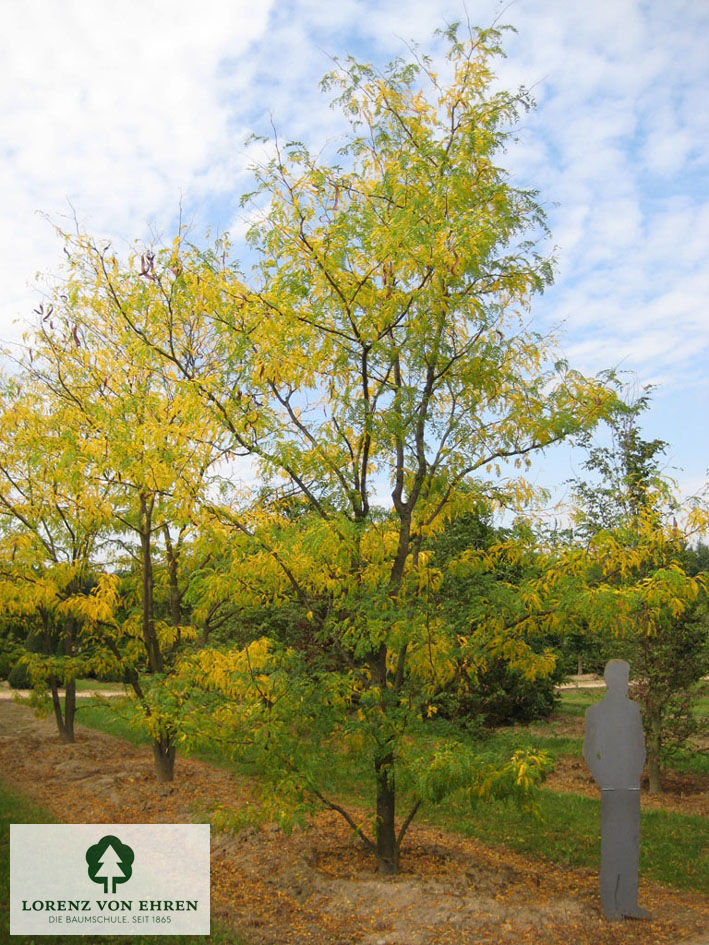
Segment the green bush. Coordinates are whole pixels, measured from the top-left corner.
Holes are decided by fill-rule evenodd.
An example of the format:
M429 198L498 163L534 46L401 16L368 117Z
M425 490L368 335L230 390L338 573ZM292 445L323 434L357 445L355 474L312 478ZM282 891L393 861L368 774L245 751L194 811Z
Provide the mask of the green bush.
M22 624L6 617L0 617L0 679L6 680L15 664L26 650L21 641L27 639L27 628Z
M11 670L18 659L18 653L16 648L0 642L0 679L7 680Z
M560 668L548 677L531 681L510 667L503 659L496 661L472 678L465 692L441 691L431 702L438 717L462 724L467 730L479 732L484 727L491 728L546 718L555 711L558 701L555 691L555 684L563 677Z
M503 661L496 661L484 672L479 675L477 694L478 710L487 725L493 727L520 722L527 722L548 717L555 709L557 702L555 691L555 675L531 681L511 668Z
M7 677L7 681L12 689L27 689L31 688L31 682L27 666L22 660L16 660L11 667Z

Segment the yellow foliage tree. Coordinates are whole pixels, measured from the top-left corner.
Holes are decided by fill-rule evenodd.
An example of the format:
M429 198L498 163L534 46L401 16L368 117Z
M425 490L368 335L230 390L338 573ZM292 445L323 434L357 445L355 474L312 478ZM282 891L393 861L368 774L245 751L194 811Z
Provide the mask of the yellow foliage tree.
M245 599L292 594L307 607L311 642L350 683L349 707L356 705L376 783L375 849L382 872L397 872L401 842L419 803L396 829L396 778L407 722L430 694L431 682L449 672L448 629L421 603L423 589L434 591L440 579L429 553L430 540L444 523L480 504L521 508L535 493L522 474L534 454L597 422L615 397L601 381L585 378L554 357L554 342L533 332L527 323L531 301L552 279L551 263L537 251L545 216L534 192L514 185L497 161L530 97L494 90L493 61L500 51L498 31L471 31L467 37L450 28L445 83L424 55L391 64L383 72L347 59L326 81L353 128L335 164L314 158L302 144L271 141L272 158L256 169L256 200L265 205L249 235L260 261L248 283L211 253L195 268L187 254L157 276L167 297L202 276L214 290L182 325L163 309L122 305L111 288L118 277L110 259L102 255L103 274L95 290L110 298L137 336L193 389L234 450L252 457L263 489L220 514L223 527L249 539L243 567L235 566L234 593ZM514 628L500 627L500 644L522 664L531 651L516 645Z
M3 381L0 399L0 608L26 628L25 643L33 630L40 646L24 654L35 690L34 701L40 709L49 688L59 734L64 741L74 741L75 683L77 676L98 669L100 655L89 644L88 618L97 599L94 587L98 568L97 555L101 535L111 517L107 487L91 474L79 431L73 426L72 417L58 399L26 377L16 375ZM63 708L59 696L60 681L64 684L65 698Z
M135 691L154 744L156 770L159 780L172 780L178 732L168 712L162 711L160 677L172 671L180 646L195 637L194 628L183 619L181 573L184 548L210 485L211 467L220 457L219 432L188 385L132 331L125 315L134 312L160 313L164 320L174 319L184 326L183 314L192 312L192 292L209 288L197 278L183 294L175 283L168 295L156 274L159 265L177 274L177 245L157 261L148 253L122 271L86 239L65 236L68 270L63 281L55 283L38 329L28 340L30 354L22 368L36 386L59 404L67 437L73 438L76 462L73 473L90 490L100 490L104 500L103 542L120 550L113 566L128 570L138 575L138 581L124 580L119 608L110 616L93 621L95 629L113 655L114 667L122 670ZM155 617L156 563L162 559L168 600L166 620Z

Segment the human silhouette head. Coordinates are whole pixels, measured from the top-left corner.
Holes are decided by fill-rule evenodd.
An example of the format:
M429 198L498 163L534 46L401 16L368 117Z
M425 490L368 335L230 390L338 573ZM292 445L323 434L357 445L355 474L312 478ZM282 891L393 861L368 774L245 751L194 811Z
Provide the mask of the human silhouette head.
M604 678L609 692L617 696L627 696L629 681L629 663L624 660L614 659L609 661L606 665L604 673Z

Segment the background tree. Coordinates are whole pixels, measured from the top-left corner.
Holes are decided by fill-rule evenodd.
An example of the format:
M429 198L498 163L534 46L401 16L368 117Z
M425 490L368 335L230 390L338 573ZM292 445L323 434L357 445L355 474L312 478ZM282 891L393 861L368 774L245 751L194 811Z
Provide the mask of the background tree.
M81 437L61 403L26 377L17 376L4 381L0 395L0 517L2 528L0 551L0 605L16 627L23 626L24 657L36 707L41 709L49 689L60 738L68 743L74 740L76 677L101 669L102 658L93 643L85 617L95 603L101 535L110 517L106 487L92 477L82 455ZM59 686L64 686L64 704L60 701Z
M153 256L144 254L135 269L107 273L100 258L80 239L66 238L65 248L69 266L65 281L52 287L52 318L42 322L31 340L31 358L23 368L62 408L65 427L81 440L77 453L77 467L90 487L103 489L110 515L104 526L104 536L114 548L113 567L126 573L121 586L120 622L115 612L103 621L103 642L134 691L153 741L157 776L162 782L173 778L178 726L174 701L163 707L161 678L173 670L179 649L195 637L195 629L184 621L184 588L181 584L182 559L189 529L193 527L209 483L210 469L221 453L204 413L181 385L173 369L135 336L123 317L121 304L138 311L160 308L171 314L184 302L176 291L167 296L156 277ZM166 597L162 620L156 614L156 569L161 561ZM164 265L175 268L175 250L164 253Z
M530 680L521 668L514 668L496 646L490 647L489 628L493 625L492 616L497 610L506 615L508 596L517 594L520 583L531 575L538 577L533 554L526 560L500 558L494 568L485 570L468 568L469 561L501 545L527 541L529 526L521 520L513 525L505 527L494 526L491 511L482 507L449 522L431 542L435 564L444 575L440 591L440 602L445 620L465 643L458 655L458 671L436 700L438 712L466 720L468 726L483 723L489 727L549 716L556 704L555 685L562 679L563 669L560 660L552 670L551 663ZM528 645L537 658L549 659L549 649L558 640L546 637L530 623L518 627L519 640Z
M585 439L589 453L583 467L597 478L575 483L577 504L576 533L584 540L615 547L614 554L626 553L628 561L612 578L612 584L634 590L633 627L621 633L617 620L611 618L607 627L600 627L604 659L614 655L629 660L634 684L634 697L641 703L647 743L647 765L650 793L660 793L662 760L674 749L684 744L697 727L692 705L697 693L697 684L709 669L708 620L701 550L695 550L677 520L682 518L679 503L660 468L660 459L668 444L658 439L644 440L637 420L649 403L649 389L607 421L611 436L610 446L595 446ZM676 594L668 594L674 585Z

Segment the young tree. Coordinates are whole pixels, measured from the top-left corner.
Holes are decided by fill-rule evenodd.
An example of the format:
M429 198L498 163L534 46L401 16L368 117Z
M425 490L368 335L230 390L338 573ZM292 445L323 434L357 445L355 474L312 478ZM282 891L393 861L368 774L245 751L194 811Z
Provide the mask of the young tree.
M616 556L625 555L627 563L618 565L609 583L635 597L632 606L632 625L628 629L623 611L597 630L603 640L609 641L615 654L629 660L635 684L634 693L641 705L647 741L647 765L650 793L661 793L662 760L697 730L693 708L698 682L709 668L709 656L706 593L698 555L689 544L691 532L704 525L706 510L698 509L685 529L677 523L682 514L669 482L662 475L659 459L668 445L660 439L644 440L637 419L648 406L651 391L647 388L640 397L608 420L611 436L610 446L593 446L587 437L585 441L590 453L583 467L600 478L593 481L576 481L575 494L578 503L576 521L579 535Z
M175 704L163 705L161 678L173 670L179 649L196 634L184 621L180 577L185 540L198 515L201 501L209 489L211 467L220 456L219 438L189 387L181 386L174 370L136 337L123 318L121 305L143 312L161 308L170 316L187 302L176 291L167 296L154 274L154 259L144 254L139 269L109 273L90 245L78 238L66 238L65 246L69 269L65 281L52 287L51 320L42 322L30 342L31 358L23 368L62 408L66 427L80 444L76 448L78 466L90 488L103 488L109 513L104 529L104 538L121 551L115 564L125 570L125 555L139 575L138 585L124 579L120 623L114 613L103 625L103 641L135 692L154 745L157 780L172 781L178 733L178 719L171 717ZM163 559L168 601L164 620L155 616L156 567ZM165 253L165 265L175 267L175 251Z
M317 161L302 144L273 142L273 158L257 169L255 200L267 203L249 236L260 260L249 286L215 253L205 254L198 265L187 251L156 267L152 276L166 298L182 297L201 280L211 287L190 310L128 303L118 289L128 277L111 255L90 247L100 293L152 352L158 352L209 411L234 451L251 456L264 487L259 494L222 513L222 521L250 550L235 582L243 594L294 595L305 609L318 658L307 662L308 673L335 672L341 698L317 699L325 713L338 704L349 724L358 724L376 783L375 849L382 872L397 872L401 843L421 797L396 828L396 771L406 767L405 731L411 716L423 710L447 673L456 636L429 604L440 583L430 544L443 525L482 503L521 508L534 492L513 467L527 467L533 454L597 422L613 396L602 382L585 378L553 358L553 344L528 328L528 312L533 296L551 281L551 263L536 248L544 233L544 214L534 192L515 186L497 162L530 98L493 89L493 61L500 52L498 31L473 31L462 39L455 27L447 31L449 80L441 80L426 57L395 61L382 72L349 59L326 80L352 127L339 164ZM490 631L489 648L532 676L550 667L515 632L497 626ZM417 772L422 797L431 791L429 773L452 768L416 760L409 767Z
M100 570L96 561L103 530L110 519L106 486L93 479L82 456L81 437L61 403L41 390L26 377L17 376L3 382L0 400L0 518L2 524L0 578L0 607L26 625L26 642L33 638L35 645L24 656L35 691L32 697L40 710L48 688L61 740L73 743L77 676L100 668L101 658L92 643L85 619L98 599L93 593ZM59 698L59 685L64 682L64 705Z
M512 668L509 659L491 647L489 629L493 623L492 617L497 612L507 617L507 601L510 596L518 596L518 589L530 576L538 578L534 553L525 561L500 558L495 567L482 571L469 565L497 547L526 544L530 526L522 520L505 527L493 527L490 510L482 508L449 522L432 542L433 561L444 577L435 603L442 610L442 618L465 642L456 658L459 669L440 693L439 710L492 726L549 716L556 703L555 684L560 681L560 667L550 665L532 679L524 672L528 667ZM537 660L548 659L550 641L531 624L517 627L518 640L528 643Z

